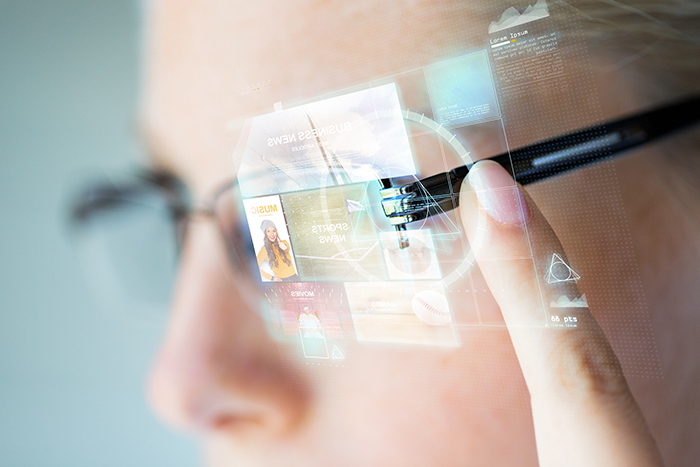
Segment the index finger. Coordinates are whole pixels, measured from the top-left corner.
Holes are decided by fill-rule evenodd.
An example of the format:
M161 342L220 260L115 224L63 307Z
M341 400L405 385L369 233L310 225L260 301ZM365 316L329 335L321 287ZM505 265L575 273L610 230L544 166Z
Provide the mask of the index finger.
M656 445L630 392L619 363L604 333L587 307L577 307L573 315L576 319L577 328L554 329L546 326L548 314L545 305L562 297L581 298L575 279L543 280L558 257L566 266L566 255L553 230L532 201L501 166L493 162L485 161L475 165L462 189L460 200L460 213L478 265L503 315L530 393L540 461L544 464L572 465L572 455L583 465L619 465L622 459L635 465L657 465L661 463ZM530 246L533 239L537 241L538 248L534 254Z

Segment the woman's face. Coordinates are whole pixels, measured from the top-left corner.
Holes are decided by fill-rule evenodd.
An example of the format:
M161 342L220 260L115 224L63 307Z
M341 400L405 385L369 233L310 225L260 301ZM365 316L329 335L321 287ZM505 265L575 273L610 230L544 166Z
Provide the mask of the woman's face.
M267 238L270 242L274 242L277 238L277 230L273 227L269 227L265 230L265 234Z
M272 340L255 301L241 298L252 292L231 281L221 259L225 255L214 226L194 224L183 251L169 327L154 366L150 387L152 404L164 420L201 435L208 460L211 465L533 465L537 463L528 394L506 329L485 327L461 330L459 349L383 345L373 346L349 341L343 365L310 364L297 356L294 346ZM469 3L458 16L432 2L405 8L377 2L362 7L362 22L353 17L357 2L250 2L246 5L214 1L196 8L182 0L157 3L153 13L152 46L144 121L159 164L178 172L200 197L233 173L229 155L234 143L224 129L227 121L234 129L243 116L270 112L274 102L308 98L435 61L451 49L454 37L442 32L461 30L468 21ZM264 231L270 242L278 237L274 227ZM494 302L481 312L499 314ZM425 8L431 8L432 21L425 21Z

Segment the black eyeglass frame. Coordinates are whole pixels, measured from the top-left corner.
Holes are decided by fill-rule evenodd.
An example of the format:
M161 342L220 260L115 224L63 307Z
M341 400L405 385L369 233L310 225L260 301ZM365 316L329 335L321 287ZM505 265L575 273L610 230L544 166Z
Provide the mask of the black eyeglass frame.
M508 170L521 185L526 185L616 157L635 147L649 143L696 123L700 122L700 95L665 106L617 120L578 130L486 159L496 162ZM474 163L404 185L393 186L393 179L381 179L382 206L384 213L399 234L399 244L401 248L409 247L408 240L402 235L408 224L458 207L460 187ZM177 245L181 247L186 230L186 219L198 216L217 219L216 206L221 195L236 186L237 180L234 176L217 186L200 206L191 206L186 187L176 176L167 173L144 170L136 174L138 178L163 189L166 194L169 212L177 228ZM124 188L95 185L83 191L71 208L70 217L71 223L76 224L86 220L92 212L124 199L141 188L136 185ZM221 230L221 222L217 222Z
M649 143L692 124L700 122L700 95L672 104L617 120L579 130L485 159L496 162L510 172L521 185L526 185L602 161L621 154L632 148ZM405 229L405 225L456 208L459 203L460 186L475 162L449 171L422 179L406 185L394 186L391 179L382 179L382 206L385 214L399 231Z

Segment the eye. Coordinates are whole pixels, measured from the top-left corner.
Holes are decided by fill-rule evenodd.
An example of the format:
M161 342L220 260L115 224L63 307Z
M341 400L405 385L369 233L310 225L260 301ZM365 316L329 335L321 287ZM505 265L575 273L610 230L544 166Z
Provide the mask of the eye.
M185 192L175 190L175 182L167 183L166 176L138 170L138 173L104 172L94 176L75 194L71 204L70 218L71 238L87 280L101 306L122 313L127 310L137 316L155 312L164 312L167 308L178 260L178 239L177 230L181 224L177 213L185 208Z
M254 268L256 268L256 257L253 244L251 240L249 228L245 218L236 222L233 230L234 234L233 241L240 256L243 261L247 261L255 264Z
M230 189L221 195L217 201L216 206L216 216L225 241L231 266L236 270L242 270L246 274L257 274L257 262L255 252L250 234L247 220L240 205L240 201L236 200L234 190ZM253 278L258 276L251 275Z

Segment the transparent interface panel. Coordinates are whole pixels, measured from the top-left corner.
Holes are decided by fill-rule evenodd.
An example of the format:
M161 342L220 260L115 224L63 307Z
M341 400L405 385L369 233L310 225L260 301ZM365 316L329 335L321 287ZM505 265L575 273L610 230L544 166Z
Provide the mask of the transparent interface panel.
M349 357L349 343L428 346L451 348L468 345L469 335L479 329L505 328L505 323L475 260L475 244L468 243L456 204L460 186L448 186L448 201L434 199L432 216L405 224L400 233L389 218L381 189L413 183L494 156L509 156L513 150L600 122L601 117L585 45L574 13L556 3L539 0L529 3L492 2L490 19L479 27L480 42L426 64L308 100L277 103L270 113L248 119L233 156L261 283L269 306L269 330L276 338L296 341L304 357L339 361ZM565 222L577 235L559 235L568 252L550 251L538 242L538 226L525 225L525 238L506 256L479 258L495 267L515 265L529 276L527 282L537 292L540 312L515 325L542 328L577 328L580 310L591 308L603 326L624 326L611 340L626 372L643 375L657 374L659 365L633 253L612 165L602 165L589 169L607 190L588 189L584 203L579 197L586 179L560 177L569 182L541 183L535 189L555 230ZM499 201L523 209L513 188L499 193ZM628 283L620 283L605 262L610 262L625 270ZM595 222L603 214L617 235L606 235ZM567 157L557 146L542 151L541 157ZM605 135L591 144L604 155L607 147ZM512 158L509 170L517 181L522 168ZM605 243L605 256L595 252L597 245ZM505 280L495 286L506 289L513 286Z

